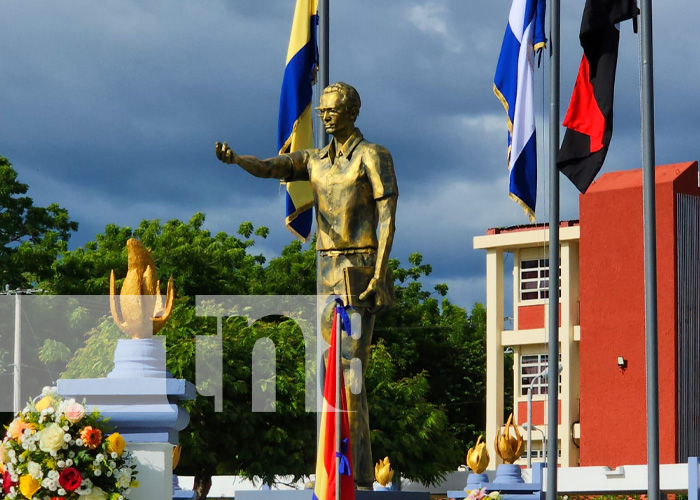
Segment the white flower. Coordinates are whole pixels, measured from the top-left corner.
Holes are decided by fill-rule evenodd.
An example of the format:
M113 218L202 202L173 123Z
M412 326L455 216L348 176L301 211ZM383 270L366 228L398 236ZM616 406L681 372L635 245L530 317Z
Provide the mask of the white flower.
M71 440L72 439L70 434L67 433L63 435L64 442L69 443ZM64 426L63 429L64 431L68 431L67 426Z
M59 488L57 491L58 495L62 496L65 495L66 495L66 490L62 489L64 488Z
M108 496L107 493L100 488L96 486L92 488L92 491L85 496L85 500L107 500Z
M66 443L62 445L61 449L63 450L67 450L69 448L69 444L67 443Z
M64 436L65 434L62 428L58 424L54 423L40 430L39 446L42 451L47 452L56 452L61 448L64 442Z
M52 470L50 471L49 471L47 475L49 478L49 479L57 481L60 475L58 472L59 471Z
M74 451L70 451L68 455L70 457L68 458L73 458L75 457L75 453Z
M8 456L9 454L10 458L14 458L16 455L16 454L15 450L11 449L8 452Z
M118 484L121 488L128 488L131 482L131 479L130 474L120 474L117 480Z
M102 453L98 453L96 456L96 461L100 461L104 460L105 457L104 456Z
M112 476L112 472L109 470L107 470L105 474L107 477L111 477Z
M101 469L98 468L94 470L94 476L98 477L101 476L102 472Z
M66 463L66 467L71 467L73 464L73 460L71 458L67 458L65 462Z
M64 431L67 432L69 431L70 427L68 425L64 425L63 428Z
M112 452L110 456L111 456L112 459L114 459L118 458L118 454L116 452Z
M79 446L79 447L83 445L83 442L81 438L77 438L75 441L75 445Z
M89 478L85 478L80 485L75 491L77 493L82 496L83 495L88 495L91 491L93 485L90 479Z
M58 460L57 463L58 468L65 468L66 464L67 463L63 460Z
M29 461L27 465L27 471L31 477L37 480L41 480L43 476L43 472L40 464L33 461Z
M31 452L37 451L37 446L35 444L31 443L30 445L29 443L29 451L33 451Z
M109 462L109 467L113 469L116 468L116 462L112 461Z

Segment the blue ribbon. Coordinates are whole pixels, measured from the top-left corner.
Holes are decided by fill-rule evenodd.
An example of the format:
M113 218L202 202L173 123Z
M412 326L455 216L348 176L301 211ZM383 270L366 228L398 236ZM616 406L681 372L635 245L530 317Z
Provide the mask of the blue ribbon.
M351 474L350 466L349 461L347 457L348 445L348 438L344 438L341 442L341 452L336 452L336 457L340 458L339 471L340 475L350 476Z
M346 331L348 336L352 336L351 326L351 322L345 306L344 305L342 299L338 298L335 298L336 306L336 312L340 315L341 319L341 330Z

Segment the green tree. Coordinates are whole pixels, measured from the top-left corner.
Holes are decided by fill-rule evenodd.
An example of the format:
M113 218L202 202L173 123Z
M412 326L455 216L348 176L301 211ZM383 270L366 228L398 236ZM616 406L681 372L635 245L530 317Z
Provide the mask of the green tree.
M41 281L50 275L58 254L67 248L67 244L72 232L77 230L78 224L70 219L67 210L54 203L46 207L35 206L32 198L27 195L28 188L27 184L19 182L17 172L6 158L0 156L0 288L21 289L33 288ZM6 348L0 348L0 378L11 386L11 381L8 369L12 360ZM0 346L4 347L13 344L14 321L4 321L0 327ZM13 318L14 301L4 301L0 306L0 315L5 318ZM12 399L11 391L4 391L0 398L3 407ZM29 348L25 350L25 358L31 352L36 355L36 346L25 341ZM11 418L10 413L0 416L0 420L5 421ZM31 376L36 379L36 372Z
M431 270L418 253L409 258L410 267L404 270L398 261L391 261L396 283L397 306L378 321L366 379L371 413L373 455L378 459L388 455L397 471L412 479L431 483L463 462L466 450L476 431L483 428L484 307L476 305L470 314L447 301L447 286L438 285L433 293L423 289L421 281ZM243 474L269 481L277 474L307 475L315 470L315 414L305 413L304 344L299 328L286 317L267 318L249 327L241 318L231 317L223 320L224 354L224 412L214 412L214 399L199 395L194 401L184 403L192 418L189 427L180 434L184 450L179 473L194 474L199 498L205 498L213 474ZM255 237L267 237L267 229L243 223L236 237L221 233L213 235L203 228L204 216L198 213L188 221L144 221L134 230L111 225L83 248L63 253L47 286L56 292L106 294L110 269L122 278L126 271L125 241L134 235L153 251L160 279L174 276L177 299L173 314L161 333L167 337L168 368L175 376L195 381L196 336L216 332L214 319L195 315L194 295L315 294L315 248L293 242L269 262L254 253ZM267 336L277 345L277 405L275 414L251 412L251 353L256 340ZM111 352L121 334L107 317L91 331L86 344L73 357L63 375L67 377L102 376L111 370ZM52 345L50 350L61 352L60 346Z
M447 299L447 285L437 284L432 293L424 289L421 280L432 272L431 265L422 263L422 255L415 253L409 256L410 267L404 270L396 259L391 262L396 282L397 305L377 322L368 386L372 418L373 457L380 458L388 455L405 477L424 482L433 482L463 463L466 451L485 426L485 308L480 304L475 304L470 314ZM407 415L403 423L382 400L388 397L384 381L392 381L398 392L414 391L419 404L412 409L423 408L422 417ZM411 432L391 432L391 425L414 425ZM373 372L386 364L379 378ZM373 385L381 394L376 400Z
M77 230L78 224L70 219L67 210L54 203L45 208L36 206L31 197L27 196L28 186L17 180L17 172L6 158L0 156L0 285L6 285L13 289L30 287L47 276L59 252L66 250L68 241L72 232Z

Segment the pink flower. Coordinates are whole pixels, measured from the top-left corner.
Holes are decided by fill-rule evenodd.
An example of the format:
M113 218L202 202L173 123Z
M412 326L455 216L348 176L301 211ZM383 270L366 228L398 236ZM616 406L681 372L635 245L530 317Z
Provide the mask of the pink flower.
M470 490L467 498L470 500L479 500L483 499L486 495L485 488L481 488L481 489Z
M67 420L73 424L77 423L84 417L86 412L85 407L81 404L76 402L72 402L67 405L64 410L65 415Z

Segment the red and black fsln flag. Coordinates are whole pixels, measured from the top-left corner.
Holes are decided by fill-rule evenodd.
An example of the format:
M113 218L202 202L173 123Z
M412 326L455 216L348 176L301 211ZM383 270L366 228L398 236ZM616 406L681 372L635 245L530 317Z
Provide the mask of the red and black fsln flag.
M608 150L613 130L613 106L615 75L618 55L619 35L619 27L615 24L633 17L636 12L636 0L587 0L584 9L579 39L584 51L570 103L563 124L567 128L562 145L557 157L557 166L574 184L584 194L601 168Z

